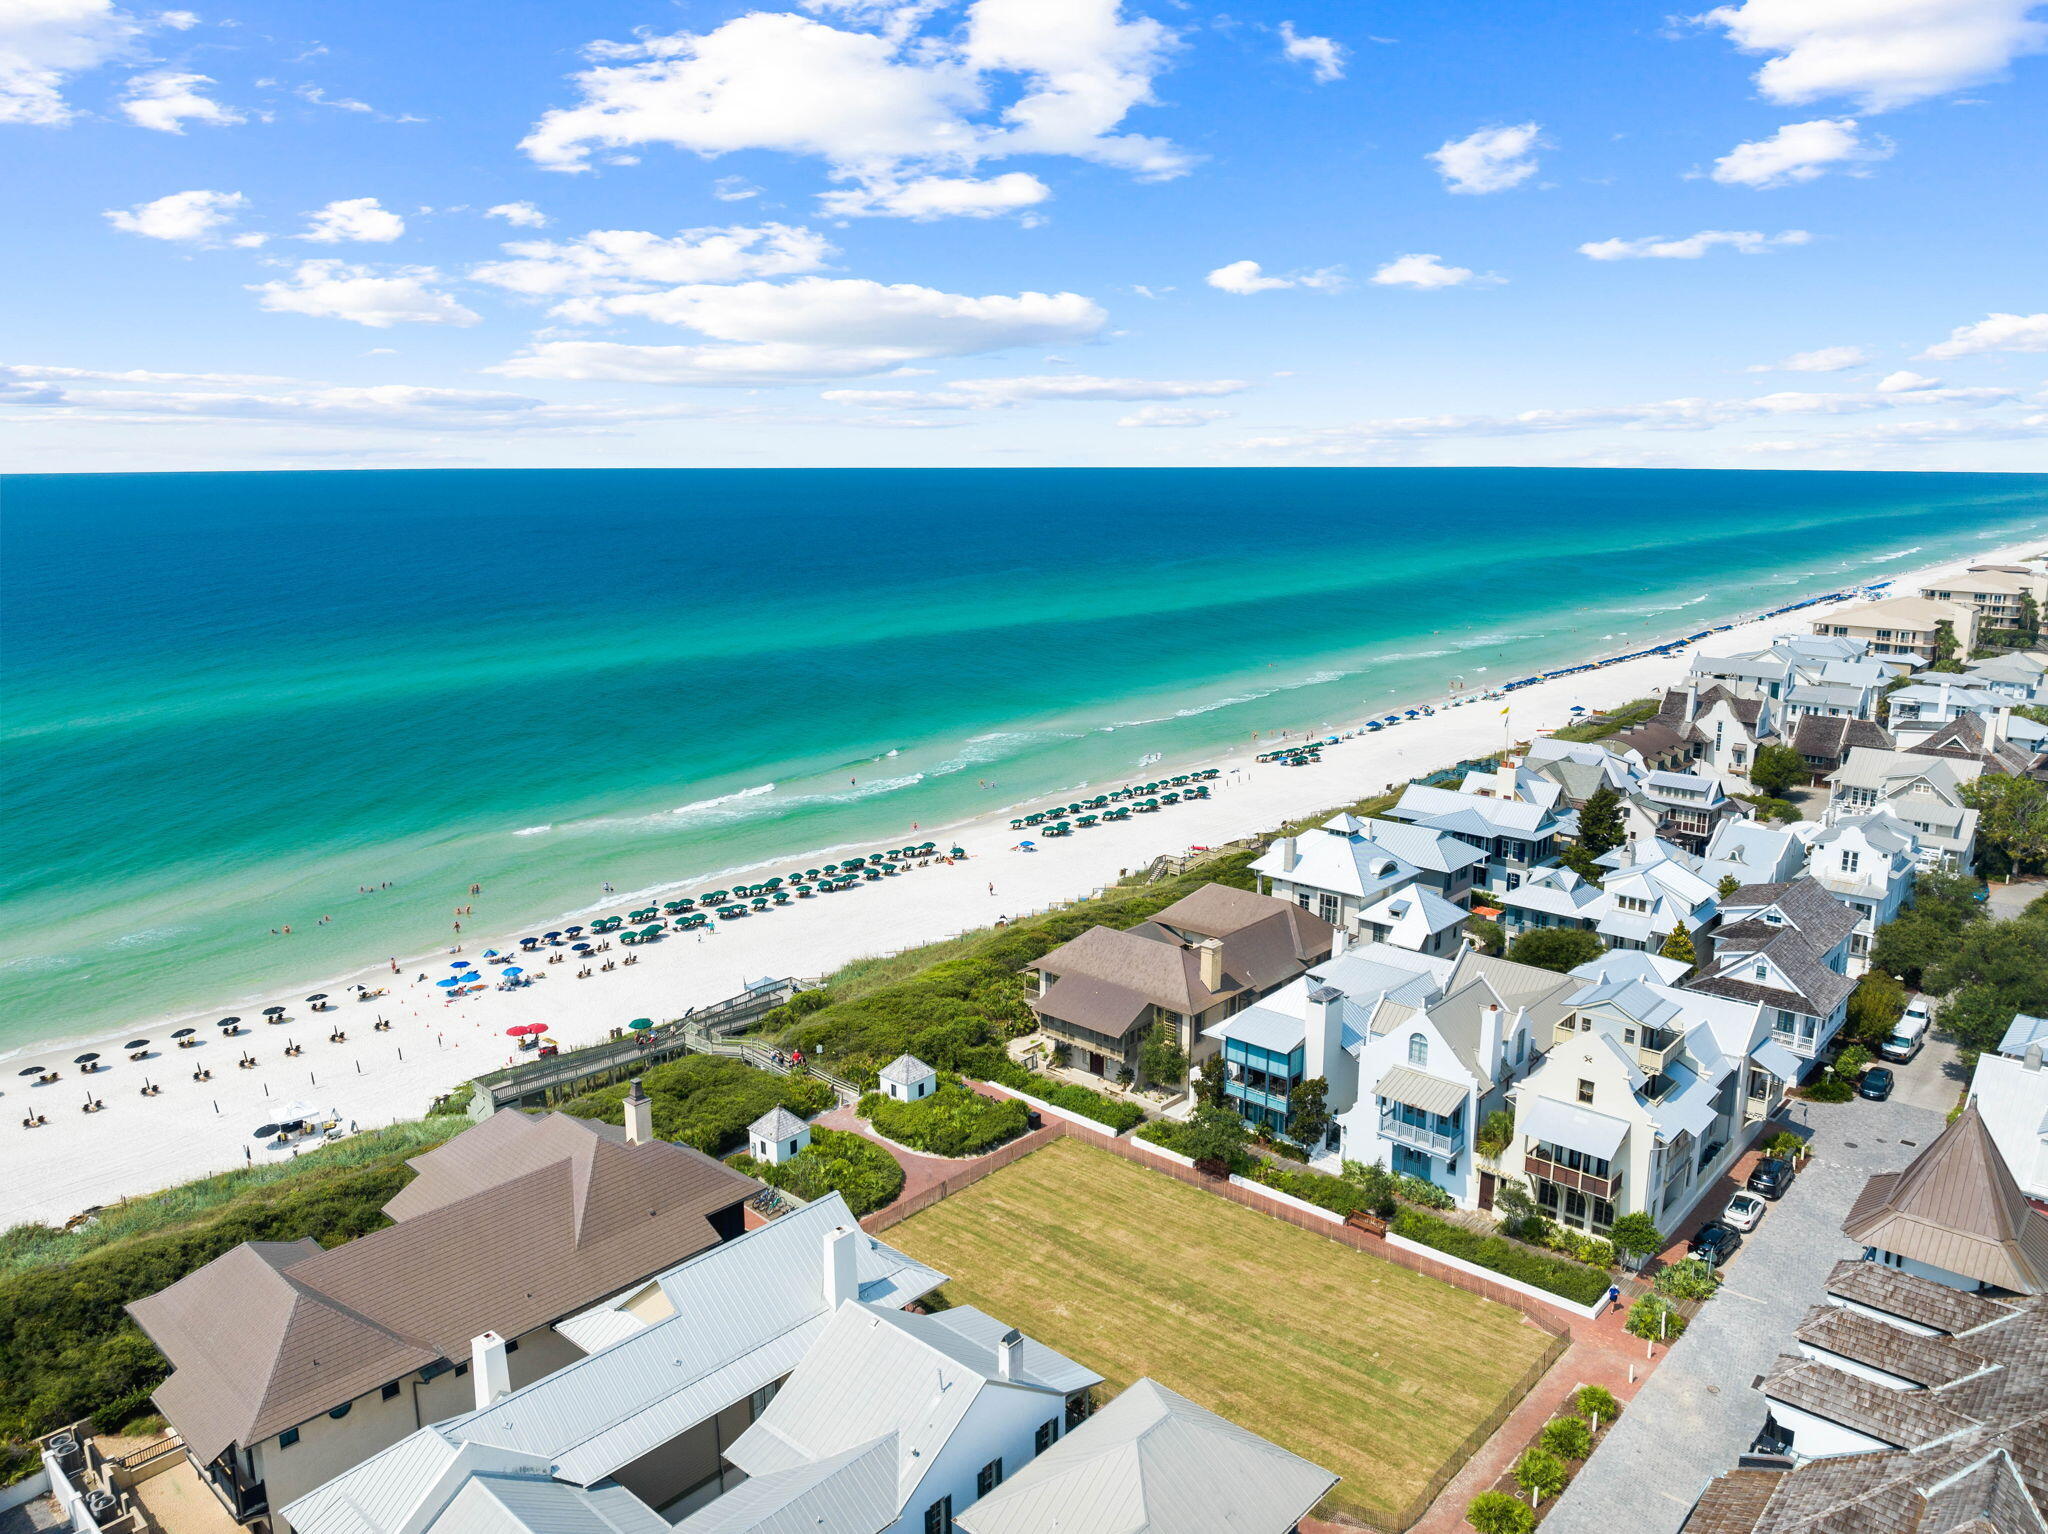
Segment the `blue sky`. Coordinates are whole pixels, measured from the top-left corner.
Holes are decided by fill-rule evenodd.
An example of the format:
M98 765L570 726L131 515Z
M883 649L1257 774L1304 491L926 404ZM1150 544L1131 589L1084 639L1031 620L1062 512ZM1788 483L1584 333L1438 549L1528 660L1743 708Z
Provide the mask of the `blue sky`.
M790 1L789 7L531 0L255 4L157 12L98 0L17 0L0 15L0 134L13 175L0 374L0 465L20 470L510 465L1559 464L1732 467L2048 469L2048 207L2040 194L2048 22L2028 0L1748 0L1690 17L1632 5L1286 3L1229 10L1163 0Z

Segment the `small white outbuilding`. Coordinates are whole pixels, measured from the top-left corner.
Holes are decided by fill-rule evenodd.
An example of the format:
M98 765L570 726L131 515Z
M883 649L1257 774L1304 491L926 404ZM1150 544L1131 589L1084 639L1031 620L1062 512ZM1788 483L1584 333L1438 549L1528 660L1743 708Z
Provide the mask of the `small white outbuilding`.
M879 1074L881 1089L886 1095L900 1101L916 1101L932 1095L936 1088L936 1073L931 1066L905 1053L882 1068Z
M749 1152L756 1160L773 1165L779 1165L795 1157L812 1142L810 1125L787 1109L778 1106L755 1121L748 1128Z

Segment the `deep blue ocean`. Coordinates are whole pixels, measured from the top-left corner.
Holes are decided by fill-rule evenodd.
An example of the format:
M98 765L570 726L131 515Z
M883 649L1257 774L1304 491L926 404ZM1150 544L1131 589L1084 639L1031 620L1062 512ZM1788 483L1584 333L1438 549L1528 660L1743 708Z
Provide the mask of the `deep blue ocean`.
M239 997L444 942L456 903L492 932L589 906L606 880L628 892L830 847L886 841L1060 788L1131 778L1154 752L1174 761L1263 733L1355 719L1369 710L1644 642L2048 529L2048 476L1775 472L1332 469L1328 470L466 471L30 476L0 480L6 858L0 872L0 1049Z

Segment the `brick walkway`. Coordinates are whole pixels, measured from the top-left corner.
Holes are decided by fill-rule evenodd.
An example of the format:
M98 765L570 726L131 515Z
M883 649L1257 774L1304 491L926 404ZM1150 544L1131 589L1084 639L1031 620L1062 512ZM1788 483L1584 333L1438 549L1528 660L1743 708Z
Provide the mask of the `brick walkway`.
M973 1165L973 1159L953 1159L923 1155L882 1139L852 1106L833 1109L812 1121L818 1127L858 1134L880 1145L894 1157L905 1170L905 1186L898 1199L907 1200L914 1198Z

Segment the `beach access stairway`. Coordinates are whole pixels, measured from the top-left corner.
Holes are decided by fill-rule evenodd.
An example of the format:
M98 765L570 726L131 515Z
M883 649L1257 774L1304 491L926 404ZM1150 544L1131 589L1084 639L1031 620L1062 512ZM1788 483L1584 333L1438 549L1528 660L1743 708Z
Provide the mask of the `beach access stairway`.
M731 1039L729 1035L757 1022L768 1012L788 1002L802 986L798 979L786 978L758 983L736 996L685 1013L682 1017L565 1053L527 1060L474 1079L469 1113L479 1120L505 1107L540 1107L631 1078L650 1066L693 1052L739 1056L764 1069L782 1071L769 1051Z

